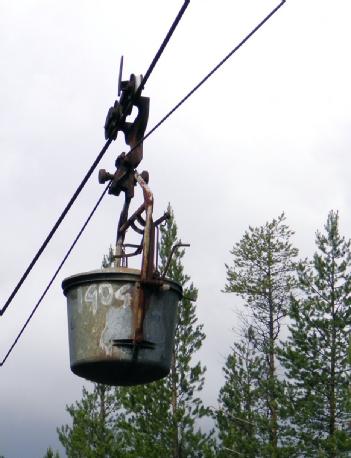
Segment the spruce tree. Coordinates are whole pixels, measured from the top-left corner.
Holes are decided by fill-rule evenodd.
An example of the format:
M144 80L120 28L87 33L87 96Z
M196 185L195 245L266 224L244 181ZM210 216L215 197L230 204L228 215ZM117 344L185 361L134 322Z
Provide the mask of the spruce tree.
M202 326L197 322L195 301L197 297L197 290L184 272L182 261L184 250L176 250L166 276L180 283L183 287L184 297L179 306L174 348L170 374L164 379L147 385L137 386L122 390L121 400L126 413L126 421L118 424L125 432L124 436L129 452L128 457L143 458L158 458L162 457L183 458L191 458L212 456L212 444L211 434L202 432L197 421L209 414L209 410L205 408L199 396L204 383L205 367L199 362L194 362L194 357L200 348L205 337ZM169 208L170 218L161 229L160 268L164 269L173 246L178 242L177 233L177 228L171 208Z
M260 368L259 385L260 394L264 403L263 409L259 402L254 408L258 416L264 415L266 419L264 428L262 423L255 428L259 436L260 448L258 456L278 457L288 454L283 445L284 441L283 427L284 419L284 402L281 384L277 375L277 350L282 321L288 313L290 296L295 284L295 266L294 259L298 254L297 249L293 247L290 240L293 233L285 223L285 217L282 213L278 218L268 222L263 226L254 228L250 227L239 242L235 244L231 253L233 257L233 263L231 267L227 266L227 282L225 288L225 292L234 292L244 300L244 305L250 310L250 321L256 344L264 363ZM231 363L231 374L227 377L225 389L229 391L231 384L235 392L239 383L240 368L235 360Z
M295 429L294 441L300 457L324 456L333 458L351 456L350 414L350 362L348 353L351 325L351 259L350 242L340 235L338 213L331 211L328 216L324 233L317 232L316 237L317 250L311 262L302 262L299 267L299 283L301 294L292 301L290 316L292 323L289 328L291 333L287 345L282 353L282 362L285 367L292 398L291 406L292 410L291 422Z
M265 410L265 403L261 391L261 379L265 369L261 354L257 349L253 328L245 328L241 340L234 343L232 350L227 359L224 369L225 383L219 393L219 407L217 415L217 421L221 446L220 457L231 457L235 452L240 456L244 456L248 458L255 458L259 456L261 431L265 432L261 425L266 421Z
M116 419L116 415L120 416L122 415L114 387L101 384L95 384L93 389L90 393L84 386L83 389L82 399L65 408L72 418L72 425L64 425L57 429L60 442L64 446L68 458L113 458L124 457L122 445L119 432L114 429Z

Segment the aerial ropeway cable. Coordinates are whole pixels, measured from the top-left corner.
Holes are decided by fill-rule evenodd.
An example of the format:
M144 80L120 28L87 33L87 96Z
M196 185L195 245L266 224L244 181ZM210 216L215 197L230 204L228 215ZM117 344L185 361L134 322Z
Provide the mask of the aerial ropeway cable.
M69 256L77 243L94 214L101 202L108 189L108 185L104 190L93 209L86 220L73 242L63 258L61 262L38 300L35 306L22 327L9 349L4 357L0 363L0 367L4 364L26 328L42 301L45 297L50 288L60 271Z
M234 54L277 12L287 0L283 0L248 34L190 91L145 135L134 144L128 154L133 152L146 139L154 132L187 100ZM111 181L109 181L90 214L60 264L35 306L10 348L3 359L0 363L0 367L3 365L13 350L31 319L38 308L59 272L78 241L111 185ZM174 25L178 19L179 21L189 2L188 0L184 4L159 50L150 66L146 76L149 77L157 61L175 28ZM107 136L107 141L104 147L105 151L117 133L118 125L106 130L107 124L105 126L105 136ZM141 91L146 81L144 79L135 87L134 94L140 96ZM22 284L20 280L17 290L15 289L13 294L0 312L1 316ZM93 165L95 169L99 161L97 159ZM125 112L126 114L130 109L129 104ZM26 276L22 277L24 281L30 270L30 268ZM132 104L134 99L130 99ZM99 155L103 154L103 149ZM92 175L92 170L88 178ZM33 267L34 264L29 266Z

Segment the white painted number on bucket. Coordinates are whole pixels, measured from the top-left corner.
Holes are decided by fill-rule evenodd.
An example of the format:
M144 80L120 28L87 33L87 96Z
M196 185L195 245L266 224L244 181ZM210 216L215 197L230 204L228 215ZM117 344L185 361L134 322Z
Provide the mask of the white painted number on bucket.
M99 285L99 297L102 305L108 306L111 305L113 298L113 289L111 284L107 283L102 283L104 284Z
M85 302L92 304L92 311L95 316L97 309L97 287L94 283L93 285L90 285L87 290L85 296Z
M99 303L105 306L111 305L113 300L113 288L111 284L107 283L103 283L98 286L96 284L90 285L86 291L85 296L85 302L91 304L92 311L95 316Z
M78 313L80 313L81 314L83 310L83 290L80 286L77 291L78 301Z
M126 284L122 286L115 292L115 297L117 301L122 301L122 306L123 308L130 307L131 301L131 293L130 295L131 286L130 284Z

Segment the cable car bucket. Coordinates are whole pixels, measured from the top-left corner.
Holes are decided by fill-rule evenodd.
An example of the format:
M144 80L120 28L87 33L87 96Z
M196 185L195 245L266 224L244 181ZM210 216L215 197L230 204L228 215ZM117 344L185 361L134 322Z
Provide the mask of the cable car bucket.
M144 171L140 174L135 170L142 158L142 140L147 122L149 98L139 96L133 103L139 110L134 123L123 123L119 129L124 132L127 144L132 148L126 156L124 152L116 160L117 171L112 175L103 170L99 171L99 183L109 182L109 194L119 195L122 190L125 195L125 202L119 219L114 266L70 276L62 282L63 291L67 299L70 364L72 371L77 375L92 381L112 385L134 385L147 383L160 379L169 373L174 343L178 304L182 297L182 288L180 284L165 277L174 251L179 246L189 246L180 243L174 247L162 273L158 272L159 232L159 225L170 216L166 213L154 223L153 218L153 195L148 185L148 173ZM128 219L128 209L136 184L140 185L143 191L144 202ZM117 122L113 117L113 109L120 118L120 108L117 101L114 108L110 109L105 127L108 136L117 134L109 127ZM126 231L131 228L143 236L140 245L124 244ZM141 270L128 268L128 258L139 254L142 256ZM137 91L136 86L124 84L125 90ZM135 251L127 254L126 250L135 247ZM133 74L130 83L137 81ZM143 228L136 226L137 221Z
M182 288L180 284L166 278L166 270L161 275L153 266L155 231L160 223L168 217L167 213L156 222L152 222L152 195L144 181L139 175L138 180L144 188L144 195L147 195L148 202L138 209L127 221L122 228L122 232L134 225L136 219L140 220L146 204L146 218L142 246L138 247L134 253L117 255L114 267L74 275L65 279L62 284L63 290L67 298L70 358L71 369L77 375L96 382L112 385L131 385L148 383L159 379L167 375L170 369L177 315L177 306L182 297ZM142 253L142 270L127 268L128 257ZM127 245L118 247L124 250Z

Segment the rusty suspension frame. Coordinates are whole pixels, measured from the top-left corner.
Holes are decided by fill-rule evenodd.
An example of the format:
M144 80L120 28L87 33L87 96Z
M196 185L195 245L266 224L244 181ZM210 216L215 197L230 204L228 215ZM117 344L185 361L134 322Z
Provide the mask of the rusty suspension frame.
M141 96L143 78L131 75L130 80L120 83L125 92L124 96L133 100L132 104L138 109L138 113L133 122L123 122L118 129L124 132L126 142L131 148L127 154L123 152L116 158L116 171L112 174L103 169L99 171L99 183L110 181L109 194L117 196L124 192L125 199L118 223L114 261L115 268L128 267L128 258L140 254L142 258L140 276L140 280L135 283L132 301L133 315L133 334L128 344L123 341L122 345L131 344L137 351L138 345L146 345L143 334L143 325L146 311L150 302L151 295L164 286L165 277L175 249L180 246L189 246L179 243L173 248L162 275L158 272L159 234L159 225L169 217L168 212L154 222L153 217L154 197L148 184L150 176L146 170L140 173L136 170L143 157L143 140L149 114L149 98ZM105 130L107 137L114 130L119 118L119 103L109 110L105 125ZM129 207L134 194L134 188L137 184L142 188L144 203L128 218ZM130 228L142 236L141 245L128 244L124 243L126 232ZM136 249L132 252L126 253L126 247ZM137 221L142 226L142 230L135 225ZM156 261L155 258L155 243L156 245ZM145 220L142 216L145 211Z
M162 288L164 277L160 280L160 275L155 267L158 263L154 261L155 255L155 241L156 243L156 255L158 255L158 236L155 240L155 234L156 228L170 216L167 212L155 222L153 220L153 207L154 201L153 194L147 182L144 180L142 175L135 171L134 176L135 180L141 187L143 192L144 202L133 214L129 219L119 226L116 246L115 267L119 267L121 263L126 264L127 258L135 255L142 254L140 281L135 284L133 296L134 326L134 334L132 338L134 346L144 343L143 326L146 310L149 304L150 297L154 289ZM143 234L141 245L123 244L126 232L130 228L139 233ZM137 249L132 253L126 254L124 248L128 246L133 246ZM145 228L141 230L134 225L137 220ZM145 220L141 217L145 211ZM121 216L123 217L123 209Z
M134 326L134 335L132 336L133 345L135 346L148 344L144 341L143 326L145 315L150 299L152 292L163 287L165 278L173 256L176 250L181 247L187 247L191 245L180 242L174 245L168 258L164 269L161 276L157 269L158 261L159 244L158 235L155 238L155 233L158 229L159 225L170 217L169 213L165 212L159 219L153 222L153 211L154 199L153 194L148 184L136 170L134 176L136 181L141 187L143 192L144 202L119 228L119 238L116 245L115 266L119 268L121 261L124 265L128 257L135 256L142 253L140 281L135 284L133 296ZM139 245L123 244L126 232L130 227L135 231L143 234L142 243ZM126 254L124 248L128 246L138 248L132 253ZM144 226L144 230L139 229L134 225L137 220ZM145 220L141 217L145 211ZM156 260L155 257L155 246L156 248Z

